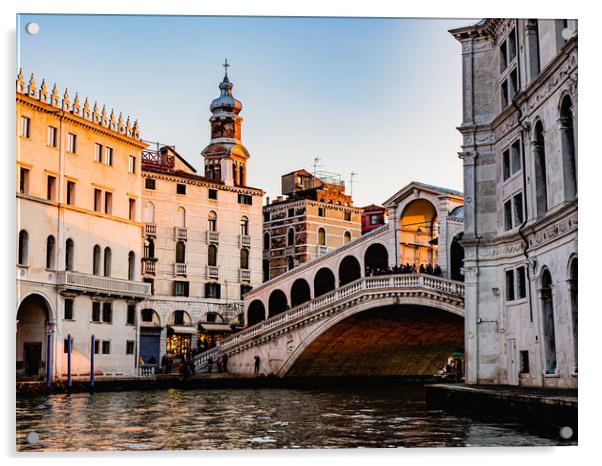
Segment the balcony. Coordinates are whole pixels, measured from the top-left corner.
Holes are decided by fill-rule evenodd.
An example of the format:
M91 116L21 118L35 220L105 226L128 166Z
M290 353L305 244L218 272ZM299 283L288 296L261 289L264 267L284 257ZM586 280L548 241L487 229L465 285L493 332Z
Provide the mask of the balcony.
M317 247L317 255L318 257L324 255L328 253L328 248L327 246L319 245Z
M146 258L148 259L143 259L142 264L142 273L145 274L155 274L156 266L156 260Z
M57 273L57 284L59 291L71 291L116 297L145 298L151 295L151 284L121 279L87 274L69 271L61 271Z
M251 245L251 237L247 235L240 235L239 238L239 246L242 247L250 247Z
M250 281L251 277L251 271L248 269L240 269L239 273L239 277L240 281Z
M176 241L179 240L187 240L187 228L178 227L174 227L174 236Z
M294 256L295 252L295 246L287 246L285 249L285 256Z
M156 232L157 228L155 224L150 224L148 223L144 225L144 232L145 236L151 236L156 237Z
M207 231L207 242L210 243L219 243L219 232L215 231Z
M218 278L219 274L219 268L216 266L207 266L207 276L210 278Z
M185 263L175 263L174 266L174 276L186 276L187 272L187 264Z

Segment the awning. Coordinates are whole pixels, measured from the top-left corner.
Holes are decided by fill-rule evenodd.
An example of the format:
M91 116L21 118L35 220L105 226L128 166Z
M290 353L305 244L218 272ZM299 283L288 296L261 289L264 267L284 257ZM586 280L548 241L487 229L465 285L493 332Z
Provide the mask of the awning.
M174 325L168 327L176 334L196 334L197 332L198 331L194 328L196 327L188 326L182 326Z
M203 332L212 333L229 333L233 332L230 324L220 323L199 323L199 331Z

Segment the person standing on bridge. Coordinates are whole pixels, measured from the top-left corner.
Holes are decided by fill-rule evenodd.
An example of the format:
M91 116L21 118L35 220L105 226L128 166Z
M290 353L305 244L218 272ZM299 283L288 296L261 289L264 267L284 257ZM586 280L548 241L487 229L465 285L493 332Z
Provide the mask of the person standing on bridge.
M260 358L257 354L254 358L254 374L257 375L259 374L260 364Z

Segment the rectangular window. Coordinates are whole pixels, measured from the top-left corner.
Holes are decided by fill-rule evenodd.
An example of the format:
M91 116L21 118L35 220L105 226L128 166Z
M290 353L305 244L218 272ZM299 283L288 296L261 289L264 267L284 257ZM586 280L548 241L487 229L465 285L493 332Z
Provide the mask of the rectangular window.
M128 159L128 172L133 174L134 173L136 172L136 157L132 155L130 155Z
M47 200L55 201L56 199L56 177L48 174L47 179Z
M209 189L208 192L208 198L213 200L217 200L218 191L214 189Z
M48 126L48 138L47 142L48 146L53 147L57 147L57 128L52 126Z
M514 215L514 227L520 226L523 222L523 200L522 193L518 193L513 197Z
M129 198L129 212L128 216L129 220L134 220L135 218L135 214L136 200L131 198Z
M514 270L508 270L505 272L506 278L506 301L512 301L515 299L514 286Z
M21 119L20 132L20 136L25 138L29 138L30 136L30 122L31 122L30 118L22 116Z
M92 306L92 321L95 322L100 322L101 320L101 303L96 301L93 301Z
M94 161L101 163L102 163L103 157L102 155L103 151L103 147L101 144L95 143L95 150L94 157Z
M352 221L352 216L351 212L347 212L347 210L344 214L344 220L347 221Z
M109 147L105 147L105 164L109 166L112 166L113 164L113 149Z
M126 355L130 355L134 354L135 342L131 340L127 340L126 343Z
M266 222L270 222L271 218L271 213L269 212L264 212L263 215L263 221Z
M513 227L512 216L512 204L511 200L509 200L504 203L504 226L506 231L511 230Z
M174 281L174 296L183 296L187 297L189 294L189 284L188 282L180 281Z
M153 310L151 309L143 309L141 313L143 323L144 322L152 322L153 320Z
M325 209L323 207L319 207L318 210L318 216L323 217L325 217Z
M73 303L74 303L73 299L65 299L64 304L64 319L67 320L73 320Z
M516 32L514 28L513 28L508 37L508 63L511 63L512 61L516 56Z
M68 137L67 152L72 153L76 153L76 135L72 133L68 133Z
M176 310L175 312L174 310L174 325L184 325L184 311L180 310Z
M112 308L112 303L110 302L104 302L102 308L102 321L108 323L112 323L112 317L113 313Z
M102 341L102 354L110 354L110 341Z
M500 72L504 72L507 67L507 42L503 41L500 46Z
M239 204L252 205L252 196L243 194L238 194L238 202Z
M102 191L99 189L95 188L94 191L94 211L100 212L101 211L101 207Z
M94 342L94 352L95 354L99 354L100 353L100 349L101 341L97 339L95 339Z
M69 341L66 337L64 340L64 353L67 354L68 352L68 341ZM75 352L74 351L74 340L75 339L71 338L71 353Z
M520 358L520 373L527 374L530 372L529 367L529 352L525 350L519 352Z
M295 208L289 208L288 211L288 217L294 217L295 214L294 209Z
M221 285L218 283L206 283L205 286L205 298L220 299L221 297Z
M504 181L510 178L511 174L510 150L507 150L503 152L503 179Z
M127 321L126 319L127 324L134 325L136 322L136 306L131 304L127 306Z
M150 178L146 178L145 181L145 189L154 190L155 190L155 179Z
M519 299L526 298L526 272L525 267L520 267L516 269L517 271L517 298Z
M512 175L520 171L522 166L521 159L521 147L520 140L516 140L512 145L510 150L511 152L511 165Z
M181 195L185 195L186 193L186 186L187 185L178 183L176 186L176 190L177 194Z
M151 294L154 294L154 279L150 278L143 278L143 282L151 285Z
M508 102L510 103L518 92L519 91L518 72L517 68L514 68L510 73L510 77L508 91L509 92L508 97Z
M105 213L108 214L112 214L112 193L108 192L105 192Z
M240 295L242 300L243 298L243 296L247 293L253 289L254 288L250 285L240 285Z
M508 98L508 80L504 80L501 85L501 106L503 110L508 104L509 103Z
M29 194L29 169L24 168L20 166L20 172L19 189L20 193L25 194Z
M376 214L374 214L370 216L370 223L371 225L375 225L378 224L378 215Z
M69 205L74 205L75 203L75 189L76 187L75 182L71 181L67 181L67 187L66 185L67 192L67 196L66 203Z

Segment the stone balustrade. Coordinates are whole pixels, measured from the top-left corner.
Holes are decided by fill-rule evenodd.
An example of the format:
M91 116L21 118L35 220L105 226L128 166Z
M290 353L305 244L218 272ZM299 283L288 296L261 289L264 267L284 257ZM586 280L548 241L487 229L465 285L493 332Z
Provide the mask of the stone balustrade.
M148 223L144 225L144 232L146 236L156 236L156 234L157 228L155 224L150 224Z
M174 234L175 240L187 240L187 228L178 227L174 227Z
M219 243L219 232L215 231L207 231L207 242L212 243Z
M141 297L141 298L149 296L151 291L150 284L127 280L68 271L62 271L57 273L57 284L60 289L114 295L122 296Z
M185 263L175 263L174 266L174 275L177 276L186 276L187 272L187 264Z

